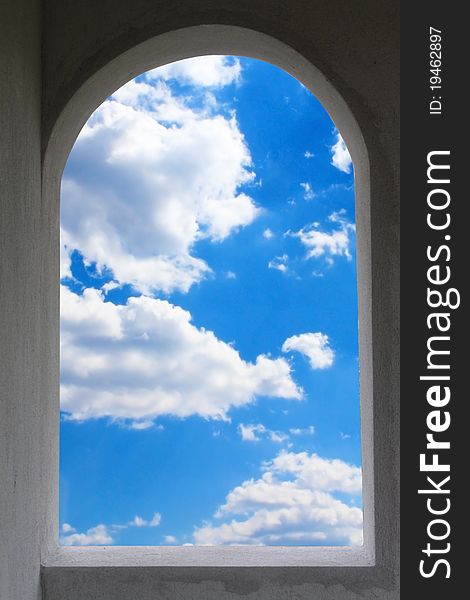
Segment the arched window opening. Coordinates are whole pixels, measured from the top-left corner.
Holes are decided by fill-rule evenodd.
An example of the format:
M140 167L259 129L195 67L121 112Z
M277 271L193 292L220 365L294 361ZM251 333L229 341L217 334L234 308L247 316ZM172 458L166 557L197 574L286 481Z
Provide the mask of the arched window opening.
M94 112L79 135L64 171L61 196L61 544L66 545L281 545L357 546L362 544L362 489L354 185L353 165L346 145L325 110L306 87L279 68L257 60L232 56L205 56L180 61L146 72L120 88Z

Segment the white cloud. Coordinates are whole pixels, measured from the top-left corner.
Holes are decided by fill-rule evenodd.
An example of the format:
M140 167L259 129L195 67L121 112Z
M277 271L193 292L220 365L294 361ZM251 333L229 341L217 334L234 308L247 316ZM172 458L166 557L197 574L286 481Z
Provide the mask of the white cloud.
M170 535L166 535L164 538L164 542L167 544L174 544L177 542L177 538L174 536Z
M310 455L306 452L295 453L291 452L281 452L273 461L266 463L265 467L267 471L290 473L295 475L297 482L308 487L328 492L342 492L348 494L360 494L362 483L362 473L361 468L347 463L339 459L325 459L316 454Z
M288 255L286 254L281 255L283 256L278 256L271 260L268 264L268 268L277 270L283 273L287 272L288 268Z
M258 434L263 432L267 429L261 424L256 425L252 425L238 424L238 431L243 441L260 441Z
M83 546L106 545L114 544L114 540L107 526L103 524L100 524L89 529L84 533L71 533L67 535L62 535L60 538L60 544L64 546ZM70 525L64 524L67 528L70 527L67 531L76 531ZM65 534L64 527L63 530Z
M278 431L268 430L267 434L270 441L277 443L282 443L286 442L289 438L288 434Z
M315 426L311 425L305 428L293 428L289 429L289 433L292 435L297 436L310 436L315 434Z
M332 223L337 225L337 228L329 232L319 229L319 224L315 222L303 228L297 232L292 232L288 231L286 235L290 235L299 238L301 242L307 249L307 258L318 258L324 255L328 261L332 264L333 257L342 256L351 261L350 243L351 244L351 235L355 232L355 225L347 220L345 216L345 210L341 209L340 211L331 213L327 219Z
M312 152L307 150L307 151L304 152L304 157L307 158L313 158L315 156Z
M293 382L290 365L282 358L272 359L260 354L254 363L244 361L233 346L218 339L213 332L195 327L191 322L191 313L166 301L143 296L129 299L126 305L117 305L105 301L101 293L94 289L86 289L81 297L62 285L61 294L61 408L71 419L80 420L103 417L121 420L129 419L138 423L152 420L161 415L187 416L198 415L205 418L226 419L228 411L233 407L247 405L262 396L299 400L303 391Z
M70 256L73 249L68 246L67 233L60 226L60 278L72 278L71 265L71 261Z
M129 526L142 527L156 527L160 525L161 519L161 514L157 512L153 516L151 520L146 520L141 517L137 515L134 518L129 524Z
M106 294L115 289L118 289L120 286L118 282L114 281L110 281L102 285L101 288L101 290Z
M350 173L352 165L352 160L348 150L344 141L342 137L338 131L335 144L331 147L331 151L332 157L331 164L341 171L346 173Z
M191 58L171 63L148 72L146 77L150 80L160 78L164 80L176 79L180 82L196 86L213 87L222 87L230 84L239 82L241 75L241 66L239 60L224 56L212 55L199 57Z
M215 518L224 522L217 524L207 523L195 530L194 537L196 543L202 545L233 544L279 544L293 542L301 544L337 544L354 545L362 543L362 511L358 508L347 504L334 496L335 492L353 496L361 493L361 469L338 459L334 460L322 458L315 454L282 452L275 459L264 464L264 473L261 478L246 480L227 494L225 503L216 511Z
M269 240L270 239L274 237L274 234L270 228L266 228L263 232L263 234L262 234L264 238Z
M238 431L240 436L243 441L256 442L260 441L264 437L275 443L283 443L289 439L288 435L280 431L271 430L267 428L262 424L244 424L240 423L238 426Z
M84 533L78 533L74 527L67 523L64 523L61 528L60 544L66 546L82 546L105 545L112 545L115 541L115 534L130 527L135 527L139 528L146 527L158 527L161 521L161 514L156 512L150 520L146 520L137 515L132 520L125 524L116 524L110 525L100 524L94 527L90 528Z
M325 369L331 367L333 363L335 354L329 343L329 336L320 332L311 332L292 336L286 339L282 347L283 352L297 351L305 355L309 360L310 365L312 369Z
M160 431L164 429L162 425L157 426L156 428L154 422L151 420L140 420L138 421L133 421L127 425L130 429L137 430L146 430L152 428L154 428Z
M310 200L314 199L316 195L313 191L311 184L308 182L303 182L299 185L303 188L304 192L304 199L306 200Z
M240 187L255 180L250 153L234 115L228 117L216 113L217 106L188 107L184 98L175 98L166 84L160 80L153 83L132 80L100 106L84 127L72 151L62 184L61 204L62 276L70 275L70 252L77 248L89 263L97 263L98 269L109 268L116 284L128 283L144 293L185 291L210 273L210 266L196 256L194 247L198 240L207 239L216 244L256 220L260 210L249 196L240 191Z

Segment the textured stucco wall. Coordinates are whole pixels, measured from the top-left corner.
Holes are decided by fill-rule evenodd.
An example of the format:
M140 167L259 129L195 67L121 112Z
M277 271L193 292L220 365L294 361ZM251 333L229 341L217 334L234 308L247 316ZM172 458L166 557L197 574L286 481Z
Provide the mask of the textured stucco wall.
M234 25L259 31L289 45L323 72L347 103L361 129L369 154L371 171L372 283L374 354L375 437L376 541L377 568L355 568L338 570L283 568L276 569L166 568L76 568L50 567L43 571L44 600L171 600L279 599L354 600L361 598L397 599L398 558L398 312L399 308L398 169L398 0L142 0L42 0L42 110L41 105L41 64L39 0L2 0L0 20L1 69L0 78L0 160L1 178L0 259L1 263L0 362L1 417L0 422L0 600L39 600L39 562L48 555L48 543L53 539L56 506L58 431L57 409L58 345L58 187L61 173L46 172L46 194L40 195L40 143L44 152L67 104L93 75L123 53L159 34L193 25L208 24Z
M43 148L48 148L51 133L70 126L70 103L77 118L76 128L104 98L113 77L116 87L135 74L132 61L115 62L113 67L106 69L116 58L155 37L185 27L213 24L242 27L266 34L292 47L321 71L346 101L360 128L368 150L371 170L372 288L374 353L375 441L374 447L376 504L376 554L378 567L367 573L354 568L334 574L327 569L285 569L155 568L130 568L47 567L44 573L46 600L83 598L118 599L138 596L142 599L199 598L207 600L242 597L249 599L312 598L337 600L361 598L396 598L398 563L398 314L399 307L398 236L398 101L399 95L398 2L394 0L236 0L181 0L177 2L148 0L82 0L78 3L70 0L47 0L44 20L45 78ZM111 78L102 85L103 96L93 98L95 105L89 104L90 92L81 92L98 72L101 78ZM226 35L227 49L217 43L221 53L230 53L230 35ZM141 71L146 69L145 59L141 57Z
M53 323L56 318L56 286L48 287L54 279L47 257L51 255L51 210L41 199L40 111L41 105L40 32L40 3L35 0L1 0L0 5L0 600L37 600L40 596L39 570L44 540L48 537L47 524L51 517L46 505L54 479L50 466L53 462L49 453L51 419L50 400L56 395L51 367L51 351L57 344L51 342L51 332L58 331Z
M378 135L384 142L384 152L398 152L396 121L398 113L399 84L398 75L398 0L256 0L109 0L45 0L44 40L45 44L45 138L64 104L82 83L95 71L123 51L160 33L203 23L234 25L253 29L270 35L290 45L314 63L332 82L339 92L345 96L360 125L374 126Z

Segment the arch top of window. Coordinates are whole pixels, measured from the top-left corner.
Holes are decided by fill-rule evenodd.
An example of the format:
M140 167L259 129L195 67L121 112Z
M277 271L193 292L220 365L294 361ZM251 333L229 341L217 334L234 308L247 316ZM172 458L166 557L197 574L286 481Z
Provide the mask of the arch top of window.
M80 85L77 91L62 104L54 122L46 121L43 128L44 175L61 173L71 149L81 129L95 109L118 88L142 73L183 59L207 55L231 55L257 59L273 64L293 76L310 90L328 112L345 142L351 155L356 173L363 174L364 180L368 180L368 152L361 130L349 107L341 95L320 70L291 47L270 36L242 27L222 25L202 25L169 32L150 39L115 57Z
M372 376L372 330L369 171L368 153L361 131L351 111L341 96L320 71L292 48L273 38L257 32L237 27L208 25L182 29L153 38L119 55L89 78L68 101L53 126L46 125L45 131L48 136L44 159L43 181L46 194L58 207L59 185L63 169L72 146L82 127L94 110L119 87L145 71L182 59L211 54L244 56L269 62L291 74L311 91L329 113L347 145L354 163L356 204L358 293L359 297L359 341L361 392L361 423L363 458L364 545L360 547L139 547L61 548L54 552L45 563L45 567L128 567L133 566L148 567L199 566L228 567L243 566L286 567L293 566L338 567L371 566L375 565L375 525L373 455L374 437L372 414L373 399ZM57 528L53 533L57 540Z

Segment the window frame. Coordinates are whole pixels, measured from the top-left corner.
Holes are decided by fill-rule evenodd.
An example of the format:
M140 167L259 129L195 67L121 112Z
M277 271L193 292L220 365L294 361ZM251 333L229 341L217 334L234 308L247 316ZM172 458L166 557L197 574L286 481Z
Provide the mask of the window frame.
M58 546L58 445L60 411L58 396L53 398L56 435L51 448L54 473L49 500L54 522L49 524L48 551L44 553L42 572L46 600L58 600L73 578L82 575L99 579L110 575L126 577L131 571L137 585L150 590L162 573L198 569L216 568L222 577L230 577L234 569L249 567L251 576L277 581L284 571L302 569L303 576L291 582L313 581L324 586L333 581L347 587L380 586L392 589L396 556L398 509L395 498L385 480L387 473L374 470L374 464L386 465L388 453L395 450L386 406L380 402L375 383L381 377L380 390L387 386L388 371L380 361L388 355L381 350L387 342L374 334L374 321L380 314L380 292L372 276L381 266L381 253L377 246L379 240L371 232L371 180L369 152L360 128L350 109L340 94L315 66L292 48L270 36L240 27L216 25L202 25L177 30L154 37L119 55L95 73L74 92L52 128L44 154L43 173L43 200L50 203L57 229L54 234L53 258L57 265L57 288L59 256L59 197L61 176L71 148L81 128L94 110L116 89L142 72L180 59L210 54L237 55L263 60L284 69L310 89L327 110L348 146L354 165L357 236L361 426L363 480L364 542L362 547L108 547L64 548ZM58 382L58 334L57 345L53 352L55 376ZM377 156L379 149L374 146L372 155ZM375 169L379 169L380 161L375 161Z

